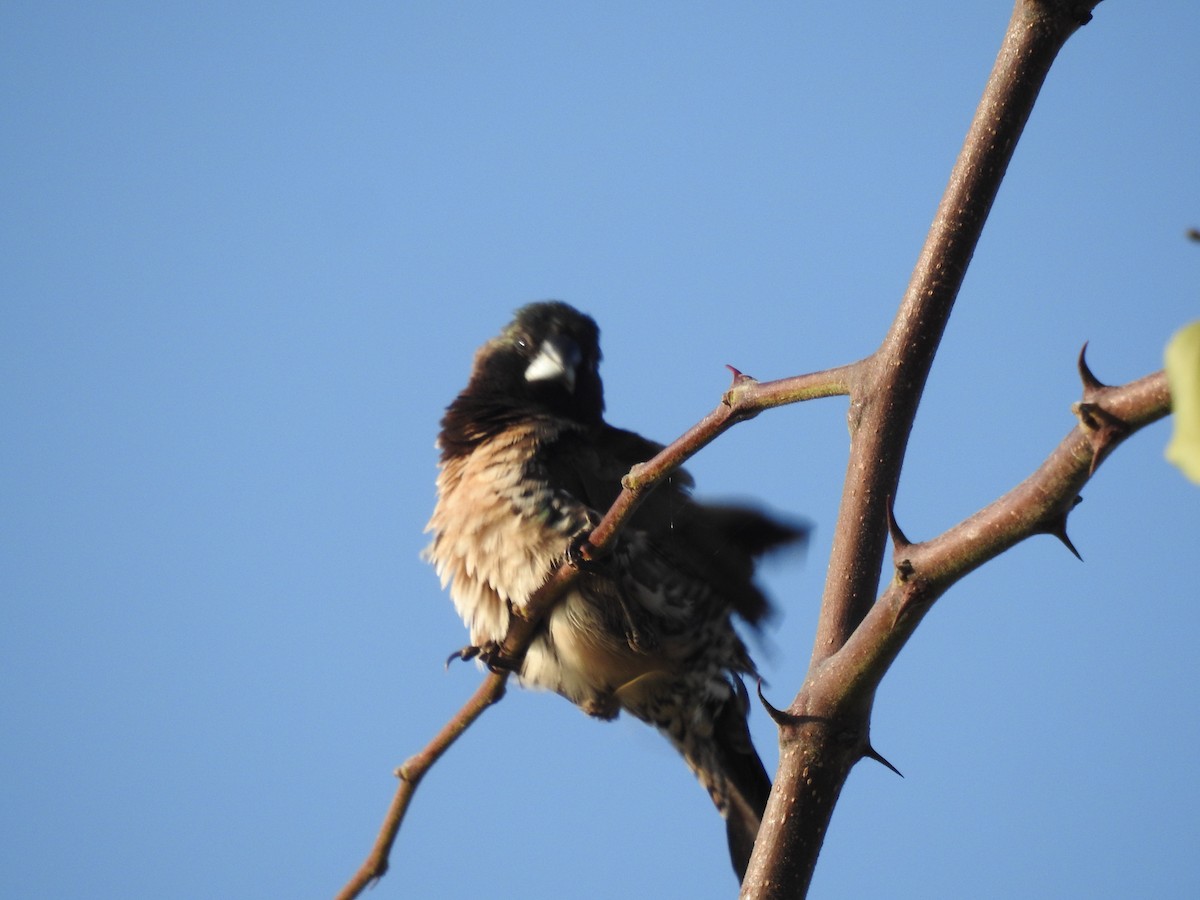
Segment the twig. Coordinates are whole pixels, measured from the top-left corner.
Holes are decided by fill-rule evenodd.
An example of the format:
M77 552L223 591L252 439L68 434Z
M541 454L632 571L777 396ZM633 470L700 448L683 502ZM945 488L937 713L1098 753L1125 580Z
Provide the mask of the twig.
M507 673L496 672L488 675L470 699L447 723L423 750L411 757L395 771L399 783L372 850L360 868L336 896L338 900L349 900L358 896L367 887L387 872L391 850L412 797L419 783L431 767L454 742L488 707L502 698L506 690Z

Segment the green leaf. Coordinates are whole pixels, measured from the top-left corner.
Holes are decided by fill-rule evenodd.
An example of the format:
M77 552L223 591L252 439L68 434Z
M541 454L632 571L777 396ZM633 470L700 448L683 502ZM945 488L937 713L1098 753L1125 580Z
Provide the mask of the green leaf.
M1165 452L1166 458L1180 469L1191 481L1200 484L1200 320L1179 330L1168 343L1165 352L1165 369L1172 400L1174 420L1174 432Z

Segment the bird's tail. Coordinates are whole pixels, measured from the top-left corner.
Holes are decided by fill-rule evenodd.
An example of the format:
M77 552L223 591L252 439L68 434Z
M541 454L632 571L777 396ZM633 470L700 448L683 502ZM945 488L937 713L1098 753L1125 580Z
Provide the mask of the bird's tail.
M618 692L622 708L642 720L657 727L679 751L725 820L731 860L740 881L744 878L771 789L771 781L753 745L747 723L749 701L746 689L737 675L718 676L720 680L689 678L674 683L660 673L649 673L623 686Z
M740 881L744 878L771 789L771 781L752 743L746 718L747 708L744 689L726 698L711 720L711 729L696 727L678 736L669 735L725 820L731 861Z

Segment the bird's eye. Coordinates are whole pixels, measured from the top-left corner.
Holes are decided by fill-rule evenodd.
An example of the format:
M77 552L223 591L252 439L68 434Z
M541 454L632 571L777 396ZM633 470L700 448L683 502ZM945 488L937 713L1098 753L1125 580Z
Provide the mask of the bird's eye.
M519 335L514 338L514 343L517 348L521 350L527 350L530 345L529 339L523 335Z

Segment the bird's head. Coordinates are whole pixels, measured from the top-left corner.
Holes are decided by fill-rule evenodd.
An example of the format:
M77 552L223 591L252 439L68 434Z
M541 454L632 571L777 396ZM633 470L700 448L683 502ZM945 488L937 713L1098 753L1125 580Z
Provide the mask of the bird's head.
M592 426L601 422L604 408L602 384L598 370L600 360L599 329L592 318L561 301L531 303L517 311L513 320L494 338L477 350L469 383L449 409L443 424L443 443L482 437L513 421L530 416L553 416Z
M588 424L599 422L604 409L602 384L598 370L601 357L598 326L591 317L560 301L550 301L530 304L518 310L514 318L501 332L477 352L469 389L501 396L534 412L546 412Z

